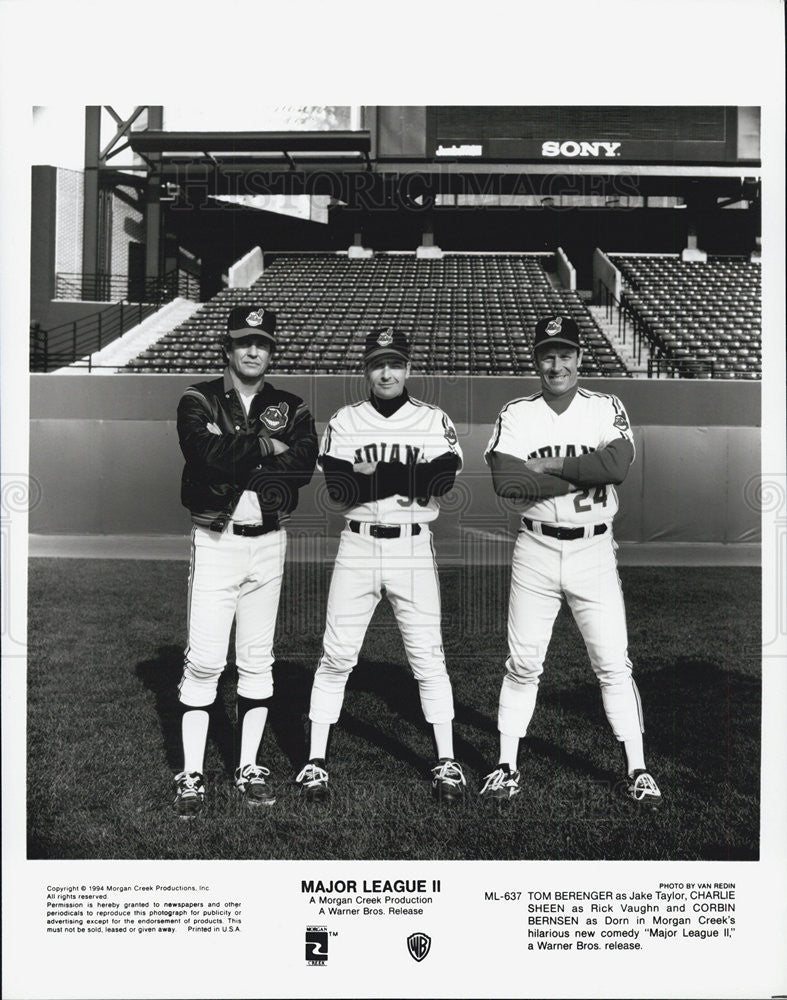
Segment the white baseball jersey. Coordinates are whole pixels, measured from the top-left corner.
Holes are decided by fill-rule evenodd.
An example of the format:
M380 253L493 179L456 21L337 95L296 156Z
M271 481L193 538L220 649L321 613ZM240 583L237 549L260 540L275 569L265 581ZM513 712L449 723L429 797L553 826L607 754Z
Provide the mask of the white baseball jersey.
M541 392L511 401L501 410L485 453L485 458L495 451L524 460L543 457L565 457L586 454L622 438L634 445L630 423L622 403L616 396L580 389L563 414L556 413L545 401ZM525 508L531 519L562 525L580 525L612 521L618 509L618 497L613 485L586 488L577 487L567 494L534 502Z
M400 462L404 464L427 463L448 452L458 455L461 468L462 456L455 429L449 417L438 407L410 397L396 412L387 417L377 411L369 400L343 407L330 420L323 435L318 463L322 469L322 457L329 457L355 464L365 462ZM398 494L382 499L359 504L344 513L346 517L361 522L394 525L431 522L439 515L438 499L431 497L425 502Z

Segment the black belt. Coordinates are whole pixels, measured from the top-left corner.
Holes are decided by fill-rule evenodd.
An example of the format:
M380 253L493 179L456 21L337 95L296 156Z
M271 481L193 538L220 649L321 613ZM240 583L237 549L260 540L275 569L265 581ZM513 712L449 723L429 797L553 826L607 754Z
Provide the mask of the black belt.
M402 534L402 526L389 526L374 524L368 524L368 532L370 536L377 538L399 538ZM349 520L348 525L351 531L357 534L361 533L361 523L353 520ZM419 535L421 530L420 524L416 523L411 525L411 535Z
M573 528L566 528L550 525L545 523L539 522L539 529L535 529L533 521L523 516L522 520L525 527L532 531L555 538L559 540L575 540L579 538L585 537L585 529L581 527ZM607 524L596 524L593 528L592 535L603 535L607 530Z
M233 534L246 537L257 537L277 530L280 528L277 515L272 517L264 517L262 524L241 524L233 523L232 528Z

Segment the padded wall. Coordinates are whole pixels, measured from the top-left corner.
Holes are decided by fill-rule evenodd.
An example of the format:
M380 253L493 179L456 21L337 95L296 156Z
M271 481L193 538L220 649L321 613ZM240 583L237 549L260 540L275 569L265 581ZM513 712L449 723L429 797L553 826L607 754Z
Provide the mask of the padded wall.
M30 514L31 533L171 534L189 531L189 517L178 501L181 466L174 416L183 387L200 379L192 376L70 376L32 375L31 380L30 471L40 485L40 500ZM619 380L594 379L585 382L589 389L619 394L635 428L637 459L620 491L621 510L616 521L616 537L623 541L697 542L759 542L760 514L745 500L756 492L746 486L760 471L760 383ZM510 507L495 496L482 455L499 409L508 400L536 391L537 379L458 377L433 379L413 377L408 384L414 396L442 406L454 420L465 457L465 468L434 529L448 547L459 538L459 529L473 529L483 535L513 530L517 519ZM334 410L365 395L362 378L273 376L271 380L306 398L321 431ZM308 533L336 533L342 518L325 509L321 474L317 472L291 523L291 530Z

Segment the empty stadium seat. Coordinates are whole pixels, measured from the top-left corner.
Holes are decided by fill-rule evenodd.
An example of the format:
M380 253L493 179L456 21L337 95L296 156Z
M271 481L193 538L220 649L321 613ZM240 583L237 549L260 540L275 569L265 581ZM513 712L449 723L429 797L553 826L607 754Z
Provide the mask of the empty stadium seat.
M761 378L761 265L746 260L710 259L706 262L685 262L675 257L609 255L624 278L623 304L637 318L650 344L652 357L660 368L662 363L668 372L679 375L687 359L705 363L704 372L710 366L711 377L728 378L732 377Z
M552 287L543 265L546 255L488 254L450 254L439 260L420 260L409 254L378 254L370 259L354 260L338 254L279 254L250 289L223 290L186 321L128 364L124 371L218 371L222 363L218 346L231 307L264 303L277 311L279 347L273 367L280 373L337 373L357 371L362 361L364 335L371 329L396 324L411 335L414 365L423 373L533 374L532 339L535 321L546 312L559 311L572 315L579 325L584 352L583 374L626 376L626 369L576 293Z

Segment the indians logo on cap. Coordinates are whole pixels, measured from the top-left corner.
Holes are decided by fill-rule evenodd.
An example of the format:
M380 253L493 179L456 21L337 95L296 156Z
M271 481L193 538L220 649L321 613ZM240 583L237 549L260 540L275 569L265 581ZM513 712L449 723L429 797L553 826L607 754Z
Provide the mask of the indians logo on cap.
M262 311L257 310L250 312L246 318L246 323L250 326L254 327L259 326L263 323L263 315Z
M275 431L280 430L286 425L289 408L287 402L283 402L277 406L269 406L261 416L262 423L270 430Z
M388 347L393 341L393 328L389 327L379 335L377 342L381 347Z
M563 317L561 316L557 316L547 324L545 332L550 336L554 336L561 333Z

